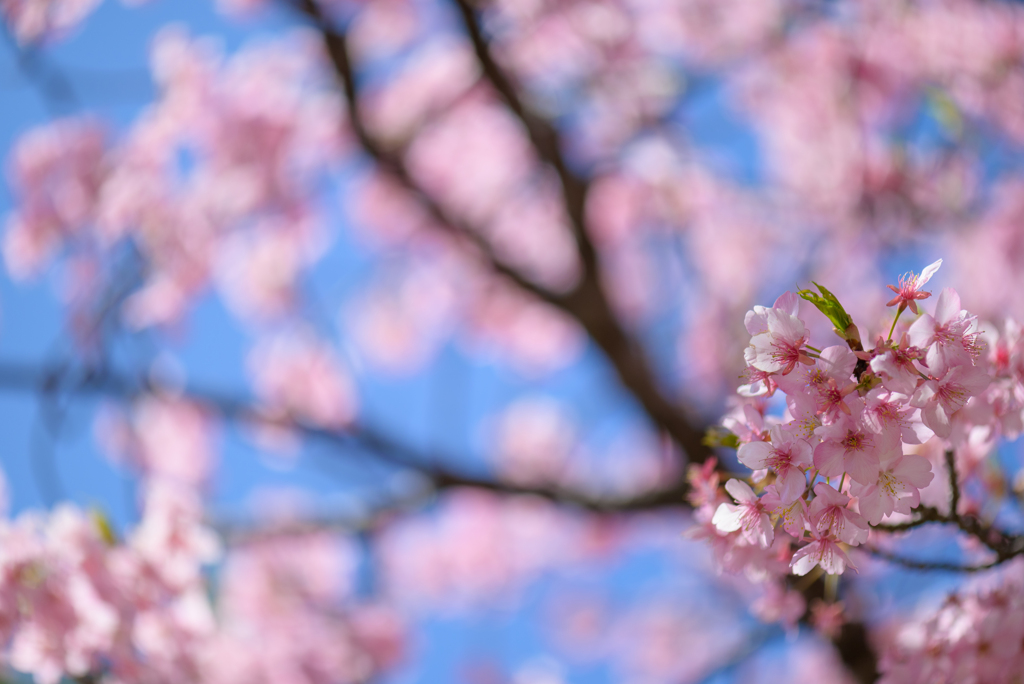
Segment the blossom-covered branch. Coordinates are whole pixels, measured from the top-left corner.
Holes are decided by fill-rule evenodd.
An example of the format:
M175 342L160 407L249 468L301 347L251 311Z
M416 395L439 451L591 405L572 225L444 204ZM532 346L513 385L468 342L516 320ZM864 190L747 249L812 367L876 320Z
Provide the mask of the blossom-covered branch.
M985 361L977 318L961 308L958 294L948 287L939 294L934 315L924 313L893 337L900 314L931 294L919 289L938 270L941 260L928 267L922 276L906 276L890 306L900 305L887 336L879 335L873 350L864 351L857 328L836 297L825 288L782 295L771 308L755 307L744 320L752 339L745 353L750 383L740 388L741 399L724 423L740 462L751 468L758 493L742 480L732 479L724 486L735 502L719 499L716 474L706 480L698 512L721 560L736 569L766 562L764 556L786 561L793 574L805 575L818 565L832 576L854 566L846 550L867 543L871 530L904 531L928 522L951 524L975 538L996 555L990 563L958 564L912 560L872 546L873 554L912 568L972 572L993 567L1024 553L1024 539L1000 531L959 510L962 489L955 457L975 427L985 434L998 434L1002 421L1001 383L1019 387L1022 378L1016 369ZM808 330L798 312L801 299L811 302L833 325L833 330L846 344L818 348L810 345ZM934 480L933 465L946 467L949 478L949 514L921 502L922 493ZM942 463L934 464L919 453L924 443L941 446ZM917 519L882 526L883 518L914 513ZM781 417L771 409L776 392L786 393ZM785 533L776 536L777 523Z

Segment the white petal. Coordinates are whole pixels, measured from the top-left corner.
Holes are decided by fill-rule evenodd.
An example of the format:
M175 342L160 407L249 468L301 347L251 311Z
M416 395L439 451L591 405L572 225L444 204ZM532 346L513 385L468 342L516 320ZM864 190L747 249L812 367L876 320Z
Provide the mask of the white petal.
M737 479L733 478L726 483L725 488L729 494L731 494L736 501L741 502L756 502L758 498L749 485Z
M791 567L794 575L803 576L809 573L818 563L817 559L814 556L818 546L818 542L814 542L797 551L794 555L791 562Z
M943 260L941 258L936 261L925 268L917 279L916 282L917 287L919 288L928 282L941 266Z
M737 530L741 527L742 507L723 503L717 509L712 519L712 523L719 530L723 532L733 532Z

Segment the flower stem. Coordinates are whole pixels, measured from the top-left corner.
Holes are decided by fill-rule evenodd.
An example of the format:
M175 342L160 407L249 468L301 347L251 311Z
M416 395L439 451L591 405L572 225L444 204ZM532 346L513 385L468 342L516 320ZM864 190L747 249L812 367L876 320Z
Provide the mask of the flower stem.
M842 492L843 486L845 479L846 474L845 471L842 475L839 485L838 490L840 492Z
M895 326L899 319L903 309L901 307L897 312L888 335L888 339L887 342L892 343L892 337L895 327Z
M836 599L839 577L839 575L826 574L824 582L824 598L827 603L835 603Z
M794 589L798 591L802 591L806 589L818 579L824 572L819 565L802 580L802 581L795 584Z

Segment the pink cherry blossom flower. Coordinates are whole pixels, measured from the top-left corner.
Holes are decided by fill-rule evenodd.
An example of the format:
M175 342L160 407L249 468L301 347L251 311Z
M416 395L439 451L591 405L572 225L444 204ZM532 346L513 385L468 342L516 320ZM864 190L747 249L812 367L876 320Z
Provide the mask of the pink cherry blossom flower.
M926 487L934 477L930 462L924 457L913 454L902 454L897 450L882 458L878 479L875 483L865 484L854 482L851 487L851 492L858 497L860 511L870 524L878 525L884 517L896 512L907 514L920 503L920 489Z
M729 401L732 405L731 410L722 418L722 425L737 436L741 442L762 441L767 438L768 427L765 423L765 413L767 405L763 397L738 399L730 396Z
M814 487L815 499L811 502L808 517L812 530L820 534L832 536L850 545L860 545L868 539L868 526L861 515L847 508L851 499L825 483L819 483Z
M865 483L872 482L877 478L879 459L877 441L878 437L865 426L850 416L842 415L836 423L818 428L822 441L814 450L814 466L826 477L838 476L845 471L856 481Z
M96 121L83 117L63 120L28 131L17 142L10 159L11 184L17 204L16 210L9 218L3 241L4 260L12 277L19 280L38 274L68 241L79 236L93 214L104 179L104 162L106 143L103 127ZM0 2L0 16L5 10L5 4Z
M792 589L788 589L781 582L769 582L765 587L764 593L751 604L752 613L764 623L780 623L788 630L793 630L806 609L806 603L802 594Z
M925 350L912 346L908 340L908 336L905 332L901 337L899 345L891 348L884 353L873 357L870 362L870 369L882 377L883 386L890 391L906 394L911 394L916 388L921 376L915 361L924 358Z
M920 275L909 273L899 277L899 288L892 285L887 286L898 295L888 302L886 306L899 305L898 313L909 307L914 314L919 314L916 301L930 297L931 293L920 290L931 278L943 263L941 258L925 268Z
M765 488L761 501L767 511L780 520L785 531L797 538L802 538L806 523L806 505L803 498L799 497L788 503L784 503L779 493L778 485L772 484Z
M911 405L921 409L921 414L924 424L931 429L941 438L948 438L952 432L951 419L954 414L965 406L970 398L981 393L991 383L991 378L978 367L970 366L956 366L939 380L928 380L916 392L911 399Z
M726 483L725 488L737 502L737 505L724 503L719 506L713 518L712 522L719 531L726 532L742 531L742 536L749 542L764 548L770 547L774 538L774 529L765 508L748 484L736 479L731 479Z
M97 437L106 452L113 461L135 467L149 478L175 481L196 488L206 481L216 466L217 446L217 431L207 411L195 404L168 394L145 394L136 399L129 415L109 407L98 415L95 428Z
M687 500L697 509L698 516L703 520L709 519L714 514L710 511L716 508L722 498L719 489L720 476L717 470L718 458L712 457L700 465L690 465L687 470L687 481L690 486L690 493Z
M940 377L950 368L957 365L970 364L979 356L980 350L977 343L976 318L961 310L960 297L953 288L944 288L938 298L934 317L927 314L922 315L909 329L908 336L912 345L926 350L924 361L928 369L928 374L933 377Z
M807 483L804 468L810 468L812 457L810 444L801 439L782 433L777 425L771 429L771 442L758 441L742 444L737 451L740 462L754 470L769 468L776 472L779 485L779 493L784 503L790 503L802 494Z
M780 311L797 318L800 299L795 293L787 291L777 299L771 308L755 305L752 310L746 313L744 323L749 334L755 336L769 331L769 312L773 310Z
M748 366L743 373L741 377L749 381L738 388L737 392L739 396L751 398L764 396L769 397L773 396L775 391L778 387L777 378L779 377L769 372L758 369L752 366Z
M772 308L765 311L767 330L752 337L750 344L745 351L745 357L747 364L763 371L779 373L785 375L792 371L798 362L810 365L814 362L805 354L804 347L808 339L808 334L803 322L798 318L784 311Z
M895 450L900 451L900 443L921 444L934 434L920 419L920 410L909 406L909 397L900 393L886 392L883 388L875 387L865 397L865 406L862 420L879 438L880 451Z
M347 369L328 344L304 328L261 341L254 349L248 361L249 369L257 393L267 404L272 414L332 429L343 428L353 421L357 412L356 389Z
M787 396L787 412L792 419L780 426L782 431L804 440L814 448L820 443L821 438L817 431L823 424L821 417L815 413L813 405L809 402L802 402L790 401Z
M69 32L96 8L102 0L6 0L0 4L0 15L14 34L19 43L29 43Z
M826 573L835 575L842 574L847 566L856 570L856 568L840 545L838 540L828 535L821 535L812 529L811 533L813 541L796 552L793 556L791 566L793 573L800 576L805 575L819 564Z
M549 396L535 396L518 400L510 405L495 421L492 438L495 445L496 467L511 482L533 485L557 482L564 478L577 445L577 429L572 417L564 405ZM717 472L714 487L717 488Z
M811 603L811 623L818 632L830 639L836 638L839 634L843 625L846 621L843 602L826 603L820 600L816 600Z
M847 345L836 345L824 349L812 365L802 367L787 375L777 379L780 388L786 392L791 403L799 405L806 411L821 416L824 421L834 421L840 413L851 414L851 409L846 399L856 388L857 384L851 380L857 358Z

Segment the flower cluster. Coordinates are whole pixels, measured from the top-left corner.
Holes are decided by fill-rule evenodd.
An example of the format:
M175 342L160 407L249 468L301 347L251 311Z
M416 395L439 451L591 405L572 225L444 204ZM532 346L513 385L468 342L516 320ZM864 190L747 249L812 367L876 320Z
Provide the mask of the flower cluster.
M932 462L915 452L926 440L942 440L952 449L970 433L959 413L977 396L976 405L990 384L976 317L961 309L958 293L948 287L938 295L934 311L896 329L901 314L932 294L921 290L941 264L941 259L918 276L903 277L890 306L899 306L888 337L879 336L872 350L864 351L857 328L834 295L819 285L820 295L808 290L782 295L771 308L757 306L746 315L745 325L752 338L745 352L749 383L739 389L740 404L723 422L728 431L721 443L737 447L738 460L753 470L750 482L731 478L724 487L733 500L722 499L708 472L694 477L705 485L699 503L709 536L714 536L719 556L735 569L753 565L763 569L765 549L776 563L788 561L789 572L803 576L819 565L828 574L839 574L853 565L846 551L867 541L870 528L892 514L908 514L921 503L921 490L933 482ZM818 349L810 344L810 333L798 310L802 298L812 303L831 320L842 343ZM769 412L782 394L786 405L780 417ZM973 410L963 412L991 419L993 411Z
M83 678L105 666L113 681L171 682L185 676L194 681L197 648L214 630L213 614L206 593L200 566L217 558L218 540L202 524L198 497L176 487L153 486L150 490L141 522L125 543L117 543L105 520L65 504L47 517L28 513L0 524L0 644L4 644L4 660L17 670L32 674L39 684L56 684L64 674Z
M395 663L404 649L404 625L396 612L383 604L355 598L352 583L356 556L345 538L324 533L296 538L259 538L223 553L218 539L202 520L201 500L194 491L159 480L148 485L143 518L124 540L118 540L105 518L65 504L48 514L25 513L13 520L0 519L0 663L32 676L37 684L57 684L63 677L108 683L168 684L187 680L198 684L277 683L296 684L342 684L367 681ZM223 557L222 583L212 592L202 567Z
M1013 681L1024 666L1024 653L1020 647L1024 637L1024 601L1018 567L1009 581L1001 586L984 590L950 595L936 613L925 619L912 621L899 628L891 639L886 639L880 662L883 684L914 682L951 682L970 681L982 684Z

